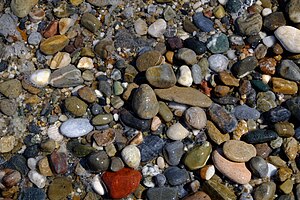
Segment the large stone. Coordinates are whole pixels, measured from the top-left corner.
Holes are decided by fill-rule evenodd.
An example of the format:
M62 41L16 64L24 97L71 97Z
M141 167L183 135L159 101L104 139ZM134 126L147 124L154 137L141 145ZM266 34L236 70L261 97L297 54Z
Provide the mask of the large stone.
M290 0L287 7L288 11L288 14L291 21L295 23L300 23L300 1L298 0Z
M40 47L41 52L48 55L52 55L60 51L66 46L67 46L69 42L69 38L64 35L55 35L41 42Z
M13 79L0 83L0 93L1 93L5 96L11 99L16 98L21 94L22 90L22 86L20 81L16 79Z
M38 0L12 0L10 6L13 13L20 18L22 18L28 15L32 8L32 7L38 3Z
M176 77L174 72L171 66L167 64L162 64L164 65L155 66L148 68L146 72L146 78L147 80L150 84L151 85L158 88L168 88L174 86L176 83Z
M212 147L210 143L209 142L205 142L204 144L196 146L187 152L183 160L184 164L191 170L194 170L202 168L206 163L210 156L210 154L212 151Z
M79 137L83 136L87 134L91 131L93 130L93 126L90 123L88 119L78 118L74 119L70 119L64 122L60 127L60 131L64 136L72 138L75 137Z
M282 60L278 68L279 74L284 78L294 81L299 81L300 79L300 69L297 64L296 64L291 60Z
M254 146L245 142L237 140L229 140L224 143L223 148L224 155L230 160L236 162L245 162L249 161L252 157L256 156L256 150Z
M66 199L69 194L70 193L71 193L73 189L72 185L72 181L65 177L56 177L50 184L48 190L48 196L50 200L53 200Z
M98 31L99 29L100 31L101 24L99 20L93 15L89 13L86 13L82 15L81 20L81 24L90 31L94 33Z
M81 76L81 71L74 66L72 65L68 65L68 66L55 70L52 74L51 72L50 80L50 84L54 87L60 88L67 87L72 87L77 86L83 83L83 80Z
M249 36L258 34L262 27L263 20L261 15L256 13L257 14L251 14L242 16L238 18L237 18L236 22L239 32L244 35Z
M173 86L173 87L166 89L155 89L154 91L159 98L169 101L175 101L175 102L189 105L194 106L205 108L209 107L212 103L211 99L210 98L199 91L193 88L189 87L181 87Z
M282 26L278 28L274 33L276 37L287 51L294 53L300 53L300 37L299 39L300 30L294 27L290 26Z

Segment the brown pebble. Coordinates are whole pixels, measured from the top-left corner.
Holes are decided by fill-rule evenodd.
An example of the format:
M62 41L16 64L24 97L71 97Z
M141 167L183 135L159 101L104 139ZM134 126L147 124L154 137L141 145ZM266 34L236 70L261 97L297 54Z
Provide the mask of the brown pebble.
M290 178L293 173L293 172L290 168L286 167L282 167L278 169L277 174L278 177L281 182L285 182L284 181Z
M239 85L239 80L234 77L231 73L224 71L222 72L220 72L219 75L220 80L226 85L229 86L233 86L238 87Z
M42 158L40 161L39 159L38 166L39 172L44 176L52 176L53 174L49 165L48 159L49 158L46 157Z
M99 131L97 130L92 132L93 136L93 138L99 147L100 146L106 146L112 144L114 142L116 135L114 129L105 129L107 130Z
M296 94L298 91L298 87L296 82L292 81L290 81L280 78L273 77L271 80L272 80L272 84L273 86L272 91L277 93L288 94Z
M296 157L298 152L298 143L296 139L292 137L288 137L290 138L285 138L283 141L283 149L285 153L289 159L290 160L295 160Z
M50 163L54 170L57 174L64 174L66 173L68 169L67 156L65 153L61 152L53 151L53 152L50 157Z
M272 47L273 53L274 53L278 55L282 54L284 52L283 49L279 43L277 43Z
M274 75L275 73L277 63L275 59L273 58L264 58L259 61L259 65L262 72L269 75Z
M58 21L52 21L47 27L45 30L45 33L44 31L43 35L45 38L49 38L57 34L58 28Z
M227 95L230 91L230 87L226 86L218 85L214 88L214 94L218 97L223 97Z
M97 99L96 93L89 87L83 87L78 90L78 94L80 97L80 98L89 103L92 103L96 101Z
M21 176L20 172L19 172L15 170L7 169L7 171L3 178L2 177L2 182L6 187L10 188L17 185L20 181L21 180Z
M269 147L268 143L263 143L261 144L256 144L255 147L257 152L257 156L260 156L265 159L266 158L267 158L272 151L273 150Z

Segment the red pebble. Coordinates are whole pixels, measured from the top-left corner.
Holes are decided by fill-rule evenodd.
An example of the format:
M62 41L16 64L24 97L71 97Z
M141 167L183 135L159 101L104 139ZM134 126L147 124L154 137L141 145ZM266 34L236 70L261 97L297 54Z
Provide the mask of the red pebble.
M116 172L105 172L102 177L102 179L106 185L108 189L111 198L113 198L117 199L126 197L137 189L141 180L142 176L140 172L139 171L127 168L124 168Z
M55 151L51 154L50 159L51 165L56 173L59 174L64 174L66 173L68 169L67 156L65 153Z
M47 27L44 33L43 32L43 36L46 38L49 38L55 35L56 35L58 28L58 22L56 21L52 21Z

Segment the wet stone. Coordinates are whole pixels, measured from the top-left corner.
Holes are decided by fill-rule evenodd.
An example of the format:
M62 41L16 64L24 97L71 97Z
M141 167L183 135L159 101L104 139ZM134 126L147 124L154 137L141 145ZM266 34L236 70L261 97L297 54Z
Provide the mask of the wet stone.
M169 165L178 165L180 161L183 154L184 154L183 147L183 143L180 141L174 141L176 142L168 143L164 146L163 153L164 157Z
M168 88L174 86L176 82L176 77L174 72L171 66L170 65L164 64L165 65L155 66L151 67L147 69L146 74L146 78L150 85L151 85L158 88Z
M207 193L211 198L211 199L226 200L232 200L237 199L236 195L235 194L231 189L220 182L220 181L213 177L211 180L205 181L203 187L203 191Z
M260 177L262 178L267 176L268 172L268 167L267 163L262 157L258 156L251 158L250 162L249 160L249 165L250 169L254 176L255 175L256 177Z
M101 24L99 20L93 15L89 13L86 13L82 15L81 20L81 24L90 31L94 33L98 31L99 29L100 31Z
M212 151L212 147L210 143L209 142L205 142L205 143L201 145L197 145L188 151L185 156L183 160L184 164L191 170L194 170L202 168L206 163L209 158Z
M91 170L97 172L104 171L108 169L109 167L110 161L107 154L106 155L105 151L97 151L99 152L95 152L89 155L87 159L87 164L90 169Z
M157 157L159 153L161 153L162 150L165 143L165 141L159 137L154 135L150 135L146 137L145 137L142 144L141 144L137 147L140 149L141 155L141 160L142 162L146 162L152 160Z
M66 121L61 125L60 130L61 134L65 135L64 136L73 138L74 137L79 137L83 136L87 134L91 131L93 130L93 126L90 123L88 119L81 118L77 118L75 119L70 119Z
M92 124L96 126L108 124L113 121L113 117L112 114L100 114L96 116L92 119Z
M268 122L273 123L285 121L289 120L289 119L291 116L291 112L287 109L281 106L277 106L277 107L271 109L263 114L264 119Z
M257 59L254 56L250 56L246 58L235 63L232 68L233 74L234 74L239 78L241 78L247 75L248 74L257 67L258 63Z
M73 96L68 98L65 101L65 106L68 111L76 116L83 116L85 113L87 108L87 104L78 98L78 97Z
M283 78L288 79L294 81L299 81L300 79L300 68L291 60L282 60L279 66L279 70L278 68L279 73Z
M266 182L268 183L264 183L257 187L254 192L254 199L260 200L267 199L272 199L274 197L276 189L276 184L273 182Z
M194 51L197 54L201 54L205 53L207 49L205 43L202 42L194 38L189 38L185 40L184 41L184 45L185 47L190 49Z
M136 66L137 68L140 72L145 71L150 67L159 65L161 62L162 56L160 52L156 51L149 51L147 52L142 54L137 58L136 62Z
M71 180L65 177L57 177L51 182L48 188L48 196L50 200L64 199L71 193L73 189L72 182Z
M242 119L246 120L250 119L257 120L260 116L260 112L255 109L256 108L252 108L246 105L241 105L234 108L234 114L237 119Z
M275 130L281 138L282 137L290 137L294 136L295 133L294 126L292 123L286 122L279 122L274 125L275 129Z
M194 24L202 31L205 32L209 32L214 30L214 26L213 28L214 23L208 18L204 16L202 12L198 12L194 14L193 19Z
M150 128L151 123L150 120L144 120L139 118L135 116L130 112L126 110L123 110L120 114L120 118L122 122L126 125L130 127L135 128L138 130L149 130Z
M76 67L72 65L68 65L68 66L58 69L51 73L50 78L50 84L54 87L61 88L66 87L70 87L77 86L83 83L83 80L81 76L81 71L76 68Z
M226 141L223 146L223 152L226 157L230 160L236 162L246 162L256 155L256 150L254 146L250 144L248 144L242 141L236 140L228 140L230 141Z
M179 185L184 183L188 181L189 177L188 173L185 169L181 169L177 167L172 167L174 166L167 168L164 173L164 174L166 177L169 184L173 186Z
M50 164L52 165L55 172L55 173L60 174L64 174L66 173L68 169L67 156L65 153L61 152L53 151L53 152L50 157Z
M271 130L259 129L251 131L250 130L247 134L243 135L242 139L246 142L252 144L262 143L271 141L277 138L278 137L277 133Z

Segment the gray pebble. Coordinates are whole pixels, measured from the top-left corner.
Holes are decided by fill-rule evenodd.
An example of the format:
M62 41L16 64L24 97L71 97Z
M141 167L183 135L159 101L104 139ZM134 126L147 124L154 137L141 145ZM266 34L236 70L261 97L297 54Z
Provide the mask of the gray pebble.
M29 35L28 39L28 43L32 45L38 45L41 41L43 37L42 36L39 32L33 32Z

